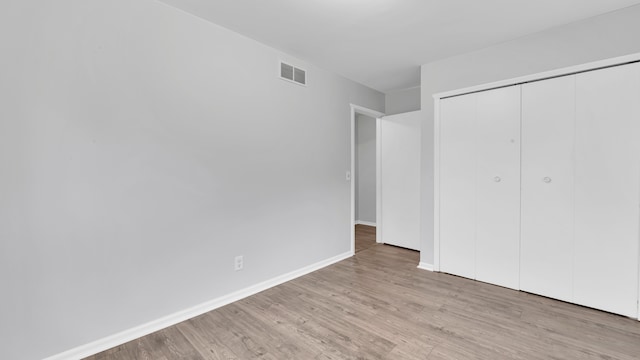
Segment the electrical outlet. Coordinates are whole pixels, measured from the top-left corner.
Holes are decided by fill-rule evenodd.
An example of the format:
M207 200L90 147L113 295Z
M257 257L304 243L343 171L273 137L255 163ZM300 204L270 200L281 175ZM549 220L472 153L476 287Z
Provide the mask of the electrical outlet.
M234 260L234 267L235 271L238 271L243 269L243 256L241 255L237 256L236 256Z

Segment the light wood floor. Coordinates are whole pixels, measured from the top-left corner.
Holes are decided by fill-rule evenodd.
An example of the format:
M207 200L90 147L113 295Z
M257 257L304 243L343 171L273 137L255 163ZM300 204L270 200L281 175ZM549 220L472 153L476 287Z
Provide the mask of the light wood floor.
M640 321L622 317L533 295L452 276L416 269L419 253L386 245L376 245L357 253L354 257L190 320L102 353L89 359L397 359L528 359L640 359Z
M355 225L355 252L357 253L361 251L369 248L376 245L376 227L369 226L363 225Z

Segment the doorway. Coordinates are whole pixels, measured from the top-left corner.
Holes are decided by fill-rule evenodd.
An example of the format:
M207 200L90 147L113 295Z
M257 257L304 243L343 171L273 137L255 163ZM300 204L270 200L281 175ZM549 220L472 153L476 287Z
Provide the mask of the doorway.
M376 243L383 243L420 251L420 170L421 128L422 116L420 111L409 112L387 116L379 112L357 106L352 104L351 123L351 168L348 177L351 183L351 253L355 255L355 239L356 213L356 178L356 155L357 142L356 135L356 120L360 114L375 119L376 126L376 167L375 186L376 190L375 201L376 206L375 217L375 235Z
M353 178L355 185L355 253L370 248L376 244L376 207L377 203L376 190L376 119L366 115L356 113L355 117L355 170Z
M380 174L380 118L385 114L352 104L351 109L351 220L351 248L352 254L382 242L380 234L381 217Z

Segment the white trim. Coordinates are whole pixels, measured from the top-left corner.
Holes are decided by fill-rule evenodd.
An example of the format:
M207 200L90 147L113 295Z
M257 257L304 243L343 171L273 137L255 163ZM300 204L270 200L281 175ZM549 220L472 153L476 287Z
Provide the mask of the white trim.
M434 109L434 178L434 216L433 231L434 237L433 270L440 271L440 102L435 100Z
M353 256L353 252L350 251L276 277L249 287L169 315L121 332L49 357L44 360L72 360L81 359L98 353L171 326L255 294L325 267Z
M434 99L438 100L443 98L481 91L535 81L582 72L613 66L620 65L636 61L640 61L640 53L637 53L628 55L576 65L554 70L518 77L464 88L438 93L433 95Z
M356 220L355 223L357 225L363 225L367 226L376 227L376 223L374 222L364 221L360 220Z
M379 118L384 116L385 114L381 112L366 108L358 105L352 104L350 104L351 108L354 112L374 118Z
M382 228L382 121L381 117L377 117L376 120L376 223L377 227L376 232L376 243L383 243Z
M376 224L381 224L381 206L380 202L381 196L380 173L380 144L379 140L380 132L380 117L384 116L384 113L353 104L350 104L351 111L350 122L351 135L350 136L350 164L351 178L350 191L351 213L350 218L351 252L355 254L355 227L356 223L355 214L355 161L356 163L355 154L356 139L355 136L355 125L356 113L372 117L376 119L376 207ZM379 226L376 235L376 241L381 243L380 231Z
M350 229L350 249L352 253L355 253L355 204L356 200L355 189L355 158L356 136L355 132L356 126L356 117L355 106L351 103L350 116L350 170L351 174L350 187L350 223L349 221Z
M420 262L417 267L419 269L430 271L434 272L434 265L424 262Z

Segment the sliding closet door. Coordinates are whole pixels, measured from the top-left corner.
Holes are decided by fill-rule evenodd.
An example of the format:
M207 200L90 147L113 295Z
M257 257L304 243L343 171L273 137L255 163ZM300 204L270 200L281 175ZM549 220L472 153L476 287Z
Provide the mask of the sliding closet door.
M475 273L475 175L476 160L475 141L476 94L471 94L440 100L440 173L440 214L440 271L474 279Z
M567 301L572 301L573 263L573 175L575 108L575 76L566 76L558 78L530 83L522 86L522 158L521 231L520 286L522 290Z
M577 303L629 316L637 316L638 284L639 200L640 176L639 172L640 136L640 64L632 64L579 74L576 79L576 112L575 215L575 267L574 296Z
M520 186L520 85L477 93L476 148L476 204L475 208L476 218L476 279L482 281L516 289L519 287Z

